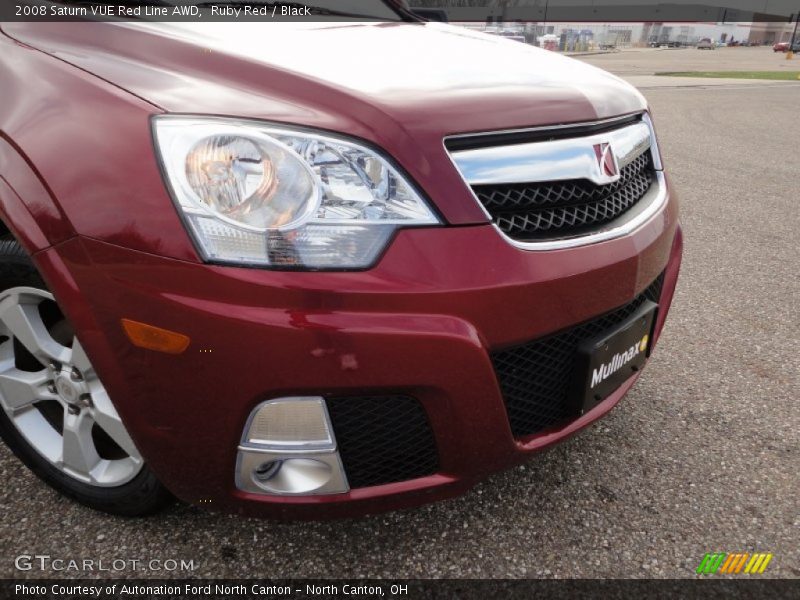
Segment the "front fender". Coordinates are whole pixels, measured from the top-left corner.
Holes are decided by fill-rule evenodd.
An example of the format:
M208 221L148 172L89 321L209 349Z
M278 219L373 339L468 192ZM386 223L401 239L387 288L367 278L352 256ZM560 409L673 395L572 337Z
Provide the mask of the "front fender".
M0 134L0 217L10 231L30 255L73 237L75 233L68 219L53 198L51 193L24 157L4 135Z

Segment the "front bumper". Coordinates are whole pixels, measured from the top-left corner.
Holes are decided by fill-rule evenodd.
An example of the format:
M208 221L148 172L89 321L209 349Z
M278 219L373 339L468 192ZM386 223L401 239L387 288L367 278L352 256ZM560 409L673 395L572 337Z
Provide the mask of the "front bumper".
M590 412L569 423L527 438L515 439L489 354L491 350L520 344L580 323L629 302L663 272L665 276L654 342L661 330L677 279L682 245L675 201L669 201L661 212L631 235L594 245L550 252L530 252L510 246L491 225L402 230L378 265L370 271L346 273L297 273L213 266L167 259L84 238L74 238L35 256L37 264L77 332L143 456L164 485L183 501L263 516L310 518L342 516L406 507L459 494L487 475L514 464L576 432L609 411L634 383L635 376ZM237 448L247 416L261 401L282 396L404 395L418 399L427 414L439 453L439 472L419 479L357 489L341 495L284 497L247 494L236 489L234 478ZM124 317L186 334L193 340L184 355L167 355L132 347L119 325Z

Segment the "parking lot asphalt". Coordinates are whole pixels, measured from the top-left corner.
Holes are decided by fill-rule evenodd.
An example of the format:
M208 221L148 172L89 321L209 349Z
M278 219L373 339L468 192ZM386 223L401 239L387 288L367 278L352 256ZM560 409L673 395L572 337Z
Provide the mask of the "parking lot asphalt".
M721 71L730 70L741 71L752 70L765 71L800 70L800 56L795 56L794 60L786 60L786 53L774 52L770 46L758 47L722 47L715 50L700 50L693 48L626 49L621 51L578 57L582 60L610 71L624 77L632 75L648 75L659 72L680 71Z
M681 77L656 75L663 72L710 71L768 71L800 73L800 55L789 61L784 53L774 53L770 47L722 47L713 51L699 50L692 48L631 49L623 51L590 55L579 57L585 62L613 72L643 91L665 87L709 87L754 86L761 87L784 86L800 86L800 77L795 77L791 80L775 80Z
M683 270L667 327L650 364L628 397L605 419L564 444L518 468L493 476L463 497L413 510L335 522L281 523L213 513L194 507L176 506L149 520L125 520L101 515L61 498L24 469L3 446L0 454L0 577L77 576L73 573L16 572L13 559L20 554L45 554L59 558L193 560L197 569L169 575L209 577L690 577L706 552L773 552L768 574L777 577L800 577L798 478L800 467L800 373L797 348L800 344L800 255L796 234L800 228L799 87L735 86L722 88L668 88L648 90L666 164L681 201L685 240ZM165 572L123 571L120 576L164 576Z

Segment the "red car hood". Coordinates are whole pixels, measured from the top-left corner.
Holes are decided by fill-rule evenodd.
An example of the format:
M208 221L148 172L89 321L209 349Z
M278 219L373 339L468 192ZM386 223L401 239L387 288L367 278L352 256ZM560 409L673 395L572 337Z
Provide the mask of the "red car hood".
M645 99L627 83L599 69L525 44L442 24L424 23L367 24L363 23L209 23L197 24L21 23L3 25L4 33L91 72L151 102L165 111L233 115L305 124L354 133L379 141L380 133L443 136L447 134L593 120L643 110Z
M365 139L388 152L435 202L450 224L487 223L487 217L468 190L444 149L443 138L454 133L499 130L588 121L644 110L645 99L624 81L583 63L513 41L439 24L413 23L377 24L351 23L282 24L245 23L159 24L81 22L77 23L6 23L1 26L5 34L102 78L97 80L75 77L86 86L110 87L110 82L153 104L153 113L163 111L263 119L335 131ZM50 108L57 111L62 90L53 89ZM74 103L81 87L64 91ZM145 118L140 127L150 128Z

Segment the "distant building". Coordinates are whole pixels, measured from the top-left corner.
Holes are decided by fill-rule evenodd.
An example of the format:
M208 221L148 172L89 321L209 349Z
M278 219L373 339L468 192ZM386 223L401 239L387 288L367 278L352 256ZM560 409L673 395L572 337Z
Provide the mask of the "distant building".
M560 37L559 49L568 51L602 47L632 47L662 44L695 45L700 39L708 38L715 42L726 43L733 41L771 43L788 40L791 34L791 26L783 23L732 23L710 22L680 23L658 22L628 23L573 23L565 22L529 23L493 21L486 23L457 23L473 29L506 35L522 35L528 43L541 45L541 36L554 35Z
M767 45L771 45L780 42L786 42L790 41L794 25L793 23L773 22L753 22L750 31L748 41L751 43L758 43Z

